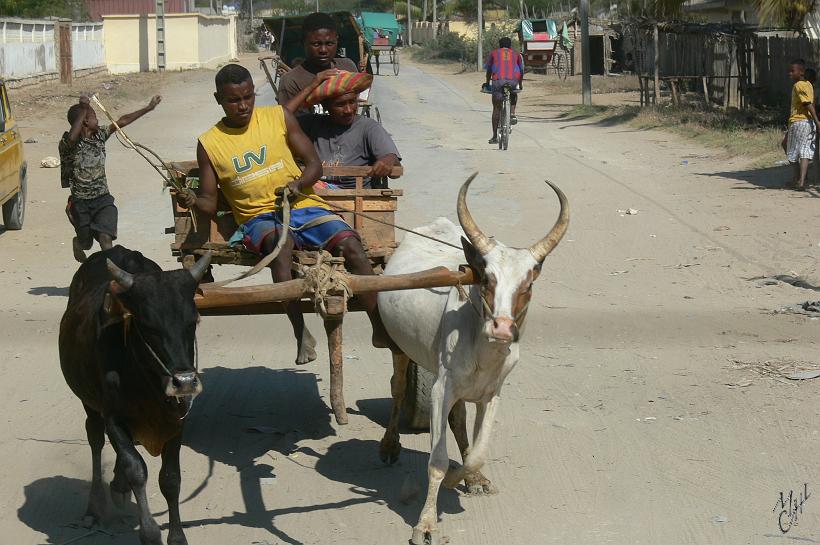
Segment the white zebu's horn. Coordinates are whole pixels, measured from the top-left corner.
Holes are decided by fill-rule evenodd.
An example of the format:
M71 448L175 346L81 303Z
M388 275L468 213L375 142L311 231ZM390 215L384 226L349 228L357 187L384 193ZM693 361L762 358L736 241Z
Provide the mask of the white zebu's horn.
M468 209L466 202L466 196L468 188L479 172L475 172L463 184L459 192L457 203L457 213L460 224L467 237L470 242L483 257L496 246L496 241L489 238L483 233L477 225Z
M201 258L188 270L196 282L199 283L207 271L211 261L212 253L209 251Z
M535 258L537 262L541 263L546 257L559 243L567 230L569 221L569 208L567 199L564 193L558 187L548 180L544 180L555 192L559 198L560 206L559 217L550 232L542 239L528 248Z
M134 280L134 276L130 273L121 269L110 260L112 259L107 259L107 268L110 276L125 291L129 290L133 286Z

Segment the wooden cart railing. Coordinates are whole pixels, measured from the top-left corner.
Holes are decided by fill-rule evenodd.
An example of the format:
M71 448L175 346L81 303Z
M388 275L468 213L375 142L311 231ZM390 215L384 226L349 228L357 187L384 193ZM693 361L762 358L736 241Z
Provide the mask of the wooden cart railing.
M316 189L316 194L330 204L372 216L391 225L385 225L348 212L338 212L360 235L366 252L376 272L380 273L396 246L395 231L392 225L399 198L404 192L398 189L366 189L362 187L370 167L352 167L336 166L323 168L323 175L328 177L335 176L353 177L357 186L353 189ZM218 199L217 216L211 220L197 211L196 230L187 210L181 209L174 203L174 229L175 239L171 246L172 252L186 267L192 265L198 256L210 251L212 255L212 263L252 266L258 262L259 256L243 248L230 248L227 243L238 227L220 191ZM172 167L186 183L198 177L198 169L195 161L172 163ZM403 175L403 167L394 167L391 177L395 178ZM196 183L193 190L198 191Z

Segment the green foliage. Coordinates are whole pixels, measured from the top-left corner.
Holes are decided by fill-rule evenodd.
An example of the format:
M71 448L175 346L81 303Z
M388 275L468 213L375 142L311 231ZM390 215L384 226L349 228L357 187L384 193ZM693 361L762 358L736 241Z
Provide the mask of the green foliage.
M453 32L449 32L441 35L435 40L425 44L415 53L416 57L422 60L433 60L437 59L463 62L467 66L476 66L477 56L477 39L465 37ZM512 39L514 49L521 50L517 35L517 22L513 21L491 23L485 30L482 39L483 52L485 56L498 47L499 40L503 37L508 37Z
M805 25L805 19L807 15L814 12L817 7L817 0L755 0L755 6L758 11L760 20L777 26L783 26L798 31L802 31Z
M10 17L40 18L52 16L66 18L70 18L76 21L81 21L87 19L88 15L83 0L0 0L0 16Z

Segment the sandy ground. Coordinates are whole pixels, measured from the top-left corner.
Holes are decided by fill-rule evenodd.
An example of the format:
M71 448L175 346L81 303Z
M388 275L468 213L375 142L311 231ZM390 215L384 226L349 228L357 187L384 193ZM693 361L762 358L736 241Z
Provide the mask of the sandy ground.
M458 490L440 493L441 530L451 544L752 544L820 541L820 502L812 497L818 484L818 382L786 382L770 370L814 365L817 321L773 310L817 297L813 284L820 233L812 221L818 196L776 189L783 172L747 172L746 162L717 155L667 134L556 118L571 98L525 95L507 153L489 147L489 104L474 75L454 75L445 68L404 63L400 77L378 76L374 92L384 122L403 152L407 174L395 185L406 189L398 221L411 227L444 215L455 219L456 190L471 171L481 171L470 196L471 209L484 229L510 245L527 245L549 229L558 210L542 179L559 183L571 201L570 233L547 261L536 287L519 365L506 384L486 473L502 491L494 497L470 498ZM284 317L205 318L198 331L205 388L189 417L182 449L184 515L191 544L406 544L420 510L426 479L427 434L404 435L401 462L388 468L379 461L376 447L389 411L389 354L369 348L366 320L355 314L346 321L348 427L336 427L328 410L326 349L310 367L292 367L295 346ZM36 168L41 157L56 154L56 141L66 126L61 113L44 116L35 108L21 118L21 132L40 141L25 148L31 167L29 209L23 232L0 232L0 410L0 537L2 544L134 544L135 508L97 533L77 528L89 491L90 461L81 406L65 386L57 364L57 331L74 265L58 170ZM108 176L120 208L120 242L171 268L176 266L168 251L171 210L155 173L137 156L110 142ZM193 158L195 137L220 116L211 96L212 72L157 76L136 94L162 93L166 99L152 115L132 125L131 135L172 159ZM810 494L797 525L784 535L778 530L780 492L801 491L806 483ZM168 520L157 484L158 461L149 458L149 500L161 524ZM750 279L780 274L803 274L807 288ZM141 105L132 92L117 100L119 113ZM109 479L114 453L107 447L103 458ZM32 96L33 90L15 90L12 102ZM321 324L312 316L308 324L320 336ZM270 102L269 88L262 88L260 102Z

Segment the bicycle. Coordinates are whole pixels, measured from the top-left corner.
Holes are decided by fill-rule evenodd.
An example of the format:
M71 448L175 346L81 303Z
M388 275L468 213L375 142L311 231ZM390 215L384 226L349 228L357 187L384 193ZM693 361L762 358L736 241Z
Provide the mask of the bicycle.
M511 118L511 101L512 85L506 84L502 87L503 95L501 106L501 112L499 120L498 135L498 144L499 150L508 150L509 136L512 131Z

